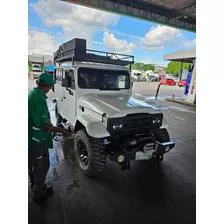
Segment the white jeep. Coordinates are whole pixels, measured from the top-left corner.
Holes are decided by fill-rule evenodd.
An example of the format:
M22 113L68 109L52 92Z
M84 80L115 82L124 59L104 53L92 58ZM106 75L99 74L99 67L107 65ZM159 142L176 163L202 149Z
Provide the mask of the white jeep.
M130 169L130 161L135 160L148 160L154 157L159 161L163 161L163 155L175 146L174 142L170 142L170 138L167 130L167 123L161 112L153 106L132 97L132 86L130 70L123 65L134 63L133 56L130 56L133 61L126 61L127 55L119 55L114 60L114 54L105 52L106 56L99 56L91 53L105 53L86 49L86 44L85 40L76 38L62 45L54 55L55 65L55 74L56 84L54 89L56 96L55 100L57 124L70 129L75 132L74 145L74 150L77 161L84 175L92 176L100 174L103 170L106 164L107 157L121 165L122 170Z

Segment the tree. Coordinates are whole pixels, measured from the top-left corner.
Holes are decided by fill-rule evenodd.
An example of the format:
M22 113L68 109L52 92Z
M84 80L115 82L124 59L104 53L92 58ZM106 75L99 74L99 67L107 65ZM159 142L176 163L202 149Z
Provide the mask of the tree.
M154 71L155 70L155 66L151 64L152 65L149 64L147 65L145 65L144 70L145 71L150 70Z
M181 66L181 62L179 62L171 61L168 65L166 71L166 73L176 75L174 76L178 76ZM188 69L188 66L191 64L189 63L183 63L183 69Z
M138 63L134 63L132 67L134 69L139 70L143 69L144 65L144 63L140 63L136 62Z
M132 66L132 69L139 70L144 70L145 71L150 70L154 71L155 70L155 66L151 64L147 64L136 62L138 63L134 63ZM129 68L129 65L125 66L128 68Z

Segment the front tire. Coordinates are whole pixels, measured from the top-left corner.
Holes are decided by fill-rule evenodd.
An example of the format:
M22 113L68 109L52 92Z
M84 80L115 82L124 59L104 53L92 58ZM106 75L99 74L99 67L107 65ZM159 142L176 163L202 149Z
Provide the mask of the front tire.
M167 129L162 129L158 130L155 134L156 140L161 143L168 142L170 141L170 137L168 132ZM157 156L157 161L159 162L163 161L163 157L165 156L161 155L159 156Z
M103 140L101 139L92 138L92 137L88 135L85 129L82 129L77 132L75 136L74 145L74 153L75 151L76 160L83 175L88 176L96 176L100 175L103 171L105 167L107 158L105 152L105 147L103 143Z
M168 133L167 129L163 128L165 129L161 129L155 132L155 136L157 141L162 143L167 142L171 141L170 140L170 137Z

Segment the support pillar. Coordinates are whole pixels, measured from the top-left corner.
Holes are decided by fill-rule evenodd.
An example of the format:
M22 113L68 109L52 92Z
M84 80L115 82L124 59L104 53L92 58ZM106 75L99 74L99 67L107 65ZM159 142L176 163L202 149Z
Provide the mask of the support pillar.
M182 80L183 68L183 61L181 61L180 71L179 74L179 78L178 76L179 81Z
M189 90L188 95L186 99L187 102L191 103L196 104L196 60L195 58L194 67L192 72L192 76Z

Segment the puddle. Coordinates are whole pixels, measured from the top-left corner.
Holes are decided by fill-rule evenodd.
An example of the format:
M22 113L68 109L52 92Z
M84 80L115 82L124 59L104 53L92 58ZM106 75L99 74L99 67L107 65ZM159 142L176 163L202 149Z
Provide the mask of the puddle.
M164 110L168 110L170 108L164 107L158 107L159 109Z
M157 99L154 97L156 96L150 96L148 97L147 97L143 100L159 100L165 101L165 97L159 96L157 96Z

